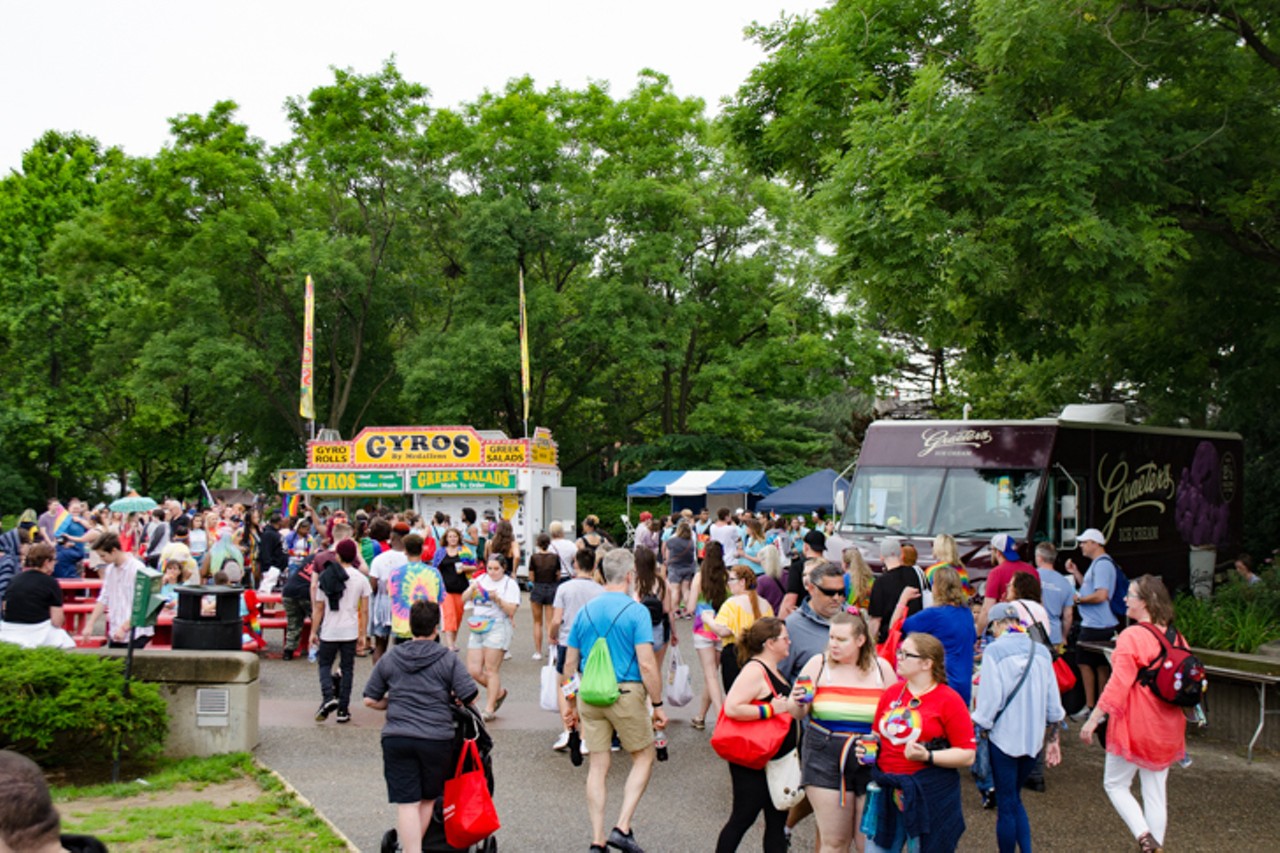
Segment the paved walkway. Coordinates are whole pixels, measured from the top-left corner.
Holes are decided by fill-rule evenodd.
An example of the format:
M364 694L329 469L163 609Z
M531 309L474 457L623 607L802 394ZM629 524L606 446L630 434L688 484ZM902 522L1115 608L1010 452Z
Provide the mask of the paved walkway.
M347 725L313 722L320 695L314 666L302 659L287 663L274 659L264 661L262 669L261 740L258 757L290 782L364 851L376 851L382 832L394 824L394 810L386 801L379 744L382 716L353 702L353 721ZM539 664L531 661L530 617L522 610L512 659L501 671L511 695L491 729L496 742L494 754L498 808L504 827L498 837L501 851L586 851L590 833L583 797L585 771L549 749L559 730L558 717L537 707ZM1251 766L1233 750L1197 738L1192 745L1193 767L1170 770L1170 849L1178 851L1275 851L1280 837L1280 759L1265 755ZM707 734L690 728L691 708L671 709L670 761L658 765L635 824L637 839L652 853L712 850L731 798L726 767L706 743ZM1067 744L1064 766L1049 772L1049 793L1025 795L1037 851L1125 851L1135 849L1101 788L1103 752L1080 745L1073 730ZM968 825L961 851L989 851L995 849L995 813L982 811L971 784L965 784L965 808ZM610 774L609 820L614 818L629 760L617 754ZM811 818L798 827L792 850L813 850ZM357 696L371 668L368 659L357 659ZM761 849L758 828L741 845L744 852ZM679 624L679 634L687 641L689 622Z

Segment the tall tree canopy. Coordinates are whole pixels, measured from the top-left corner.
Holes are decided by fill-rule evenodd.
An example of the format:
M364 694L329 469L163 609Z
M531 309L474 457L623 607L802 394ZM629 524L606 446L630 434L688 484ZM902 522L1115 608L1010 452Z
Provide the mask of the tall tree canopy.
M846 456L838 430L889 363L883 347L819 282L812 238L792 191L747 169L698 100L679 97L662 74L646 71L624 98L598 86L541 88L525 77L452 110L434 109L425 86L406 80L390 61L372 74L335 70L332 82L287 102L291 139L269 148L238 120L232 101L171 119L171 141L156 156L129 158L82 137L49 135L0 186L0 283L13 309L0 326L0 381L15 395L0 419L0 509L12 510L54 491L81 490L116 474L147 493L189 494L229 459L253 458L260 488L275 467L301 465L309 426L297 415L304 277L316 280L316 395L318 422L349 436L368 424L464 424L521 432L517 283L523 273L528 294L533 369L530 422L554 430L568 480L588 487L645 465L686 464L695 446L707 462L768 466L782 478Z
M931 349L955 354L950 393L941 395L943 409L969 400L981 416L1041 415L1062 403L1081 400L1123 400L1149 422L1241 429L1246 434L1255 535L1280 536L1280 522L1267 495L1280 480L1275 421L1280 261L1280 20L1272 3L1193 0L1174 2L1015 0L843 0L815 14L753 29L769 58L753 72L728 111L727 124L744 157L759 173L784 180L805 193L835 250L830 281L866 306L886 329L920 339Z

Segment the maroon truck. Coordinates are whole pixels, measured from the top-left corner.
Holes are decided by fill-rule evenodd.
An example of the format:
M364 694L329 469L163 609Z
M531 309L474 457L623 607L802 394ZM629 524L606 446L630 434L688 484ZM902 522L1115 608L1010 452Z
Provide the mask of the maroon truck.
M1030 561L1035 542L1049 540L1060 549L1059 565L1072 556L1081 567L1087 564L1077 549L1076 536L1086 528L1097 527L1107 540L1107 549L1130 578L1148 573L1161 575L1172 590L1210 582L1214 565L1233 560L1240 547L1242 531L1242 441L1238 434L1135 426L1122 423L1051 418L1023 421L877 421L869 428L842 512L838 533L878 561L878 541L892 535L911 542L921 551L921 566L927 566L932 536L945 532L955 536L972 579L982 580L990 569L990 538L1004 531L1025 542L1024 555ZM1084 416L1094 415L1093 407L1082 407Z

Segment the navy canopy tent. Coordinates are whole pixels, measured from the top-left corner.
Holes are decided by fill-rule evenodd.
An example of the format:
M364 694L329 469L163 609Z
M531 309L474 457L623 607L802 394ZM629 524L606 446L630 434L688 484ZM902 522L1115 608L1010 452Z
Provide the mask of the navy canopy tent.
M757 504L756 509L763 512L775 512L780 514L805 513L820 509L832 511L835 491L842 490L848 491L848 483L833 470L828 468L809 475L772 493Z

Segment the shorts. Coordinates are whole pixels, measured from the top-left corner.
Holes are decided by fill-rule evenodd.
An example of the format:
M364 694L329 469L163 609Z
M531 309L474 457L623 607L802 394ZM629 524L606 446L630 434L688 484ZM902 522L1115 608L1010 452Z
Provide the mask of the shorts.
M382 638L390 637L391 629L390 625L375 625L370 626L370 633L373 637Z
M557 644L555 648L555 664L557 672L563 676L564 672L564 667L567 650L566 646Z
M720 638L712 639L705 637L697 633L693 633L693 645L695 650L706 649L719 649L722 642Z
M1079 633L1078 641L1100 642L1108 642L1114 639L1116 635L1116 627L1102 628L1090 628L1082 626ZM1078 666L1087 666L1095 668L1109 666L1106 656L1100 653L1089 651L1078 647L1076 661Z
M531 587L530 598L530 602L534 604L540 604L549 606L554 604L555 595L558 587L558 583L533 583Z
M462 615L462 600L461 593L446 593L440 604L441 631L452 633L456 633L460 627Z
M509 645L512 633L511 622L504 620L495 620L490 630L478 634L473 632L469 634L468 649L500 649L505 650Z
M841 790L841 772L840 763L841 753L848 738L856 738L857 735L823 731L812 725L805 725L801 755L802 774L801 786L812 786L825 789ZM857 796L865 796L867 785L871 780L871 765L860 765L851 745L846 759L843 773L846 791L851 791Z
M693 563L685 565L668 564L668 582L674 585L692 581L697 572L697 566Z
M661 622L652 626L654 652L658 652L665 648L669 640L669 636L665 622Z
M579 700L576 704L582 727L582 737L589 750L599 754L607 754L611 746L612 737L616 733L623 749L630 753L640 752L653 744L654 733L647 706L647 694L641 682L620 682L619 687L622 692L614 704L603 707L593 706Z
M452 740L430 740L397 736L383 736L382 743L384 774L390 803L402 804L433 800L442 795L444 783L454 769Z

